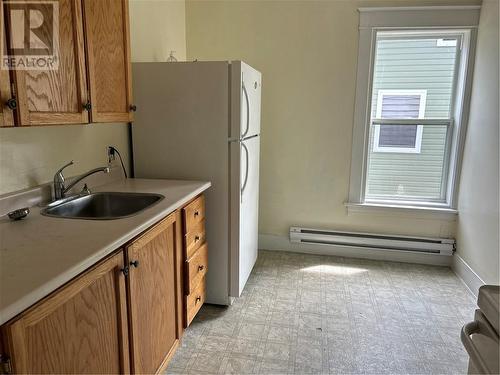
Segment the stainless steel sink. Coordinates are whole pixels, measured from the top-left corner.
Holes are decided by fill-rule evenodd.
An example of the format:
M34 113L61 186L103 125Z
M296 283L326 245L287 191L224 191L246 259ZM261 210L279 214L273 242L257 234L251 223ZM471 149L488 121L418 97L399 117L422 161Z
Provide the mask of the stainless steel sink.
M135 215L162 200L165 197L159 194L145 193L106 192L105 192L99 192L67 199L60 202L54 202L42 210L41 214L46 216L66 218L81 219L106 220L123 218Z

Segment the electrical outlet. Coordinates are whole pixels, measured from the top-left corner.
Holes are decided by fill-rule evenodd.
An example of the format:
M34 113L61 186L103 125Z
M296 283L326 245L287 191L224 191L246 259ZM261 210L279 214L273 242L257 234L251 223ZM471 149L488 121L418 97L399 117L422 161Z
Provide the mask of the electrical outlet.
M115 160L116 157L115 150L112 146L107 146L107 151L108 163L110 163Z

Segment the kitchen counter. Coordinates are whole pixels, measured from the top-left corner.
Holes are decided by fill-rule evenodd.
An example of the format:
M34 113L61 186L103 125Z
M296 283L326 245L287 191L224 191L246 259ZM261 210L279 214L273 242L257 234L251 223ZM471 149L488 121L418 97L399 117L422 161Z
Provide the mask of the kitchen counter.
M0 324L4 323L69 281L76 276L119 248L169 214L179 208L211 186L209 182L170 180L129 179L118 181L92 189L93 192L104 191L157 193L166 196L163 200L132 217L112 220L89 220L54 218L40 215L40 207L32 207L30 215L25 219L14 222L5 217L0 218Z

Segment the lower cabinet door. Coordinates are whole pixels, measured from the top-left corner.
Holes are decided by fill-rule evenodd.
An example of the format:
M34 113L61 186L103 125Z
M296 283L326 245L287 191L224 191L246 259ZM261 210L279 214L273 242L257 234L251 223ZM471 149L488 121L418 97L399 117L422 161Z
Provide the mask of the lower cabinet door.
M108 374L129 372L129 356L125 284L123 270L124 264L124 253L120 251L77 278L22 314L13 321L2 326L2 335L6 351L11 360L14 373L40 374L67 373Z
M179 324L179 290L177 286L180 282L178 271L178 242L179 222L177 213L173 213L141 236L127 247L127 257L130 269L128 280L129 284L129 305L132 372L138 374L146 373L151 374L160 372L165 368L178 343L180 335Z

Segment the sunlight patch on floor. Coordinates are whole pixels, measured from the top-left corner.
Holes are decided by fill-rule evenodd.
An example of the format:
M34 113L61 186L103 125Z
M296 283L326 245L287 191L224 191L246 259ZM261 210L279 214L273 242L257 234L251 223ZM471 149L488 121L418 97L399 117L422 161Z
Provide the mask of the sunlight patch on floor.
M369 271L364 268L353 267L345 266L323 265L317 265L315 266L305 267L300 270L301 272L316 273L320 273L338 275L350 275L362 273Z

